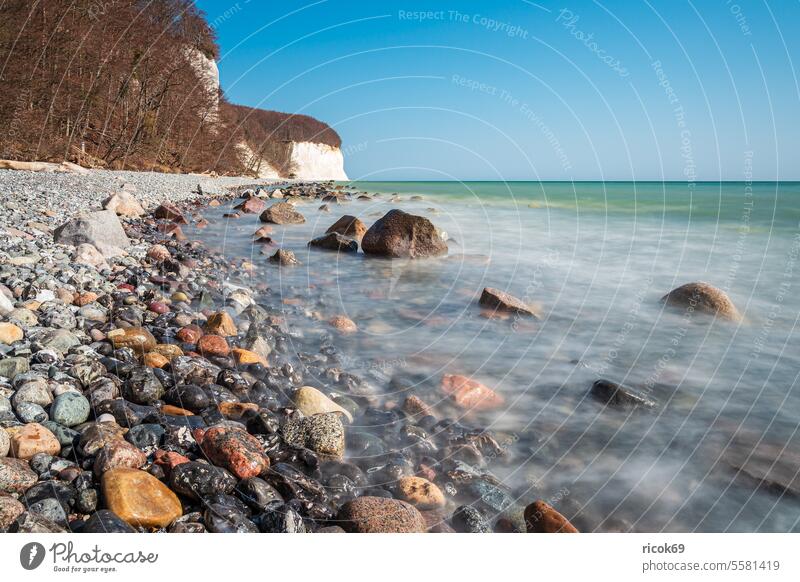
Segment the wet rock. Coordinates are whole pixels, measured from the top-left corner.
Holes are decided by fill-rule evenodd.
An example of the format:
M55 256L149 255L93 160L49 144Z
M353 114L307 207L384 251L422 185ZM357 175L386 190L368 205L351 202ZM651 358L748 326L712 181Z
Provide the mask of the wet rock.
M50 409L50 415L53 421L65 427L72 427L82 423L88 419L90 411L90 406L89 402L83 395L73 392L66 392L56 397Z
M455 531L461 533L491 533L491 527L479 510L471 506L460 506L453 514L451 520L451 524Z
M349 422L353 421L352 414L341 406L337 404L320 391L310 386L304 386L296 390L293 396L293 400L296 407L306 416L311 416L322 413L329 413L333 412L340 413L346 417Z
M116 214L110 210L96 211L78 215L56 229L53 234L54 243L76 246L85 243L91 244L107 258L120 255L130 246L130 242Z
M421 513L413 506L403 501L385 498L364 496L344 504L340 509L337 516L337 523L345 530L352 533L423 533L427 531L427 526Z
M208 334L200 338L197 343L197 349L199 353L206 357L226 357L230 352L230 348L225 338L219 335L213 334Z
M551 506L543 501L539 500L525 507L524 517L528 533L578 533L577 529L562 515Z
M110 470L121 468L139 469L146 463L147 459L146 455L136 447L128 442L120 439L112 441L105 445L97 454L94 465L94 473L99 476Z
M179 464L171 471L169 480L170 488L181 495L200 501L213 495L230 493L236 485L237 479L226 470L206 463L193 461Z
M141 327L129 327L131 328L117 329L108 332L107 337L111 341L116 349L125 348L129 348L140 355L151 351L158 344L150 331Z
M497 311L500 311L538 318L539 314L535 308L505 292L497 289L486 287L483 291L479 301L481 306Z
M355 240L336 233L329 233L311 240L308 244L309 247L340 252L356 253L358 250L358 242Z
M165 203L160 205L154 210L153 215L156 219L168 220L175 223L182 224L188 224L188 221L178 207L172 204Z
M102 509L92 514L84 523L78 533L136 533L136 530L110 510Z
M282 503L283 499L279 492L271 485L262 479L257 477L253 477L239 482L236 487L236 492L241 499L255 511L263 511L268 507L276 503Z
M300 224L306 222L302 214L295 210L292 204L285 202L279 202L271 206L260 215L260 222L279 224Z
M9 428L8 431L11 438L10 447L10 455L18 459L29 459L38 453L46 453L52 455L57 455L61 450L61 446L57 438L47 429L43 426L37 423L33 423L18 427Z
M364 235L361 242L362 249L366 254L397 258L420 258L440 256L446 254L448 250L447 245L437 232L433 224L426 218L409 214L397 209L390 211L380 219L374 223Z
M346 334L350 334L354 333L358 331L358 327L352 320L347 317L342 315L338 315L330 319L328 322L333 328L342 333Z
M661 298L661 302L669 306L685 310L689 314L696 312L710 315L714 315L737 322L743 318L729 297L724 291L704 282L694 282L685 284L671 291Z
M504 402L504 398L499 394L490 388L481 383L464 376L447 374L443 376L441 384L442 391L451 398L456 405L463 409L470 410L489 410L498 408L503 406Z
M245 479L258 476L265 472L269 467L269 459L262 449L260 442L244 430L225 426L214 426L205 431L196 431L195 436L198 443L211 462L226 468L240 479Z
M599 401L610 406L623 408L640 407L651 408L655 406L655 402L651 399L631 389L615 383L605 380L598 380L592 385L591 394Z
M322 413L307 417L289 420L284 427L283 431L286 442L297 447L304 447L312 450L326 458L342 459L345 451L345 436L343 424L337 413Z
M784 443L776 442L765 442L761 434L754 434L749 438L737 436L725 449L722 455L722 461L736 471L738 476L751 483L766 490L790 496L800 497L800 454Z
M37 476L26 461L12 458L0 458L0 493L11 494L22 494L37 483Z
M134 527L155 528L165 527L183 513L181 504L176 495L157 479L145 471L126 468L116 468L105 473L102 478L103 497L108 509L121 519Z
M292 266L301 264L296 258L293 252L288 250L279 249L276 253L269 258L270 262L278 264L282 266Z
M184 408L193 412L198 413L207 408L212 404L212 400L208 395L201 387L194 385L183 385L183 384L172 388L165 393L164 400L173 405Z
M211 315L208 319L206 325L206 331L211 334L215 334L224 337L235 336L238 332L236 325L230 315L226 311L221 311Z
M264 512L255 518L259 530L263 533L306 533L307 530L303 519L295 509L283 504L274 504L264 510Z
M176 335L177 339L188 344L196 344L203 334L202 329L196 325L188 325L179 330Z
M440 489L433 483L421 477L411 476L401 477L397 485L397 488L400 498L410 503L421 510L427 510L439 508L444 506L446 502L444 495Z
M326 233L335 233L360 241L366 232L367 229L364 223L356 217L349 215L344 215L326 230Z
M160 424L142 424L130 428L128 432L125 436L126 440L138 449L151 449L159 446L165 433L165 429Z
M255 214L259 213L263 211L266 205L264 201L260 199L255 197L251 197L246 200L235 207L235 209L239 210L243 213L248 214Z
M145 367L134 370L124 384L122 390L123 397L127 400L134 403L144 405L150 405L159 401L162 397L164 393L164 387L152 369Z
M214 533L258 533L258 529L255 524L251 521L240 511L236 508L218 503L209 503L204 514L204 521L208 531Z

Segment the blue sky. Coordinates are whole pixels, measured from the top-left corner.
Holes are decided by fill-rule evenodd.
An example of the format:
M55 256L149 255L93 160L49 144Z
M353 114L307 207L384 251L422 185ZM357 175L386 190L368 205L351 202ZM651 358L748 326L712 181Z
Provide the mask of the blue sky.
M312 115L332 125L342 137L347 172L352 179L613 180L744 180L752 173L753 179L800 179L800 77L799 1L637 1L400 1L311 0L307 1L198 0L217 33L221 47L220 68L223 88L234 103Z

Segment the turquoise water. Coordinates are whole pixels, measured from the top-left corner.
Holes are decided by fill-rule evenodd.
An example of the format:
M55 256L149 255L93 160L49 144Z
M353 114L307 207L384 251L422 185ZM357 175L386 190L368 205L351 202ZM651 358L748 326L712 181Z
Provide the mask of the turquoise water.
M725 223L737 227L744 214L749 214L753 226L760 229L797 228L800 218L800 182L700 182L696 183L676 182L400 182L351 182L356 188L376 192L410 195L430 195L440 199L456 200L470 204L486 204L510 206L525 206L533 204L540 208L571 211L578 216L595 214L629 216L690 222L696 221Z
M686 183L361 183L353 185L381 197L331 207L332 213L319 212L319 200L297 205L308 221L304 225L276 226L272 235L280 246L295 251L303 266L279 270L250 242L259 220L253 214L234 221L221 218L226 208L206 210L212 226L194 233L234 262L247 258L257 265L250 282L271 289L259 299L264 306L287 312L298 347L312 352L328 331L324 320L343 313L358 323L359 333L339 341L347 368L373 382L381 405L396 405L411 391L433 406L440 416L459 417L438 388L443 373L469 374L504 395L507 404L499 410L467 415L462 422L496 431L508 445L486 465L525 503L535 498L550 500L584 530L604 531L800 531L800 503L796 496L760 485L752 477L757 461L785 485L800 469L797 453L800 442L800 334L796 328L800 311L800 184ZM360 217L368 226L392 207L423 215L449 234L449 256L425 261L393 261L308 250L306 243L346 213ZM726 290L745 317L741 323L702 319L689 321L660 305L659 297L681 284L701 279ZM476 299L485 286L501 288L542 308L540 322L497 321L483 318ZM592 382L601 377L643 390L658 403L653 411L606 410L588 395ZM744 464L752 476L747 479L734 468ZM300 299L302 307L284 305L285 299Z

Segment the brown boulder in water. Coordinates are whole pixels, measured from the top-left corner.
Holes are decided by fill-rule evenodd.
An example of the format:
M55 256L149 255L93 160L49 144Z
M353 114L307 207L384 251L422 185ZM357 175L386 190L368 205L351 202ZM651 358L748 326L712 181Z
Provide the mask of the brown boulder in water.
M684 309L689 313L694 311L712 315L717 315L735 321L741 320L741 315L731 300L725 292L705 282L691 282L683 285L673 290L661 298L661 302L669 306Z
M293 205L287 202L279 202L266 209L260 216L260 222L279 224L300 224L305 222L303 215L294 209Z
M360 241L367 231L365 224L359 218L349 215L344 215L326 230L326 233L337 233Z
M344 504L337 515L337 521L346 531L354 533L423 533L427 531L427 526L420 511L408 503L399 500L367 496L363 496Z
M494 288L486 287L483 291L479 301L479 305L498 311L513 313L537 318L540 316L533 307L509 294Z
M448 247L432 223L426 218L414 215L396 209L390 211L372 225L363 237L361 242L362 250L367 254L377 255L394 258L420 258L440 256L448 253Z

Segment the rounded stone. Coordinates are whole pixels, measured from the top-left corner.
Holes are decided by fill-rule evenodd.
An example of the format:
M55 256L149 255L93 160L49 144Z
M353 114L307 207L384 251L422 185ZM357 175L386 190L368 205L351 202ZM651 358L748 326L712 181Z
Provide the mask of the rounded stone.
M661 302L669 306L684 309L688 312L697 312L718 316L735 321L741 320L741 315L729 297L724 291L704 282L691 282L683 285L671 291L661 298Z
M405 476L400 479L397 487L401 498L421 510L427 510L439 508L444 506L446 502L444 495L438 486L424 478L413 476Z
M58 440L53 433L43 426L37 423L32 423L19 428L15 427L9 431L11 437L10 452L13 457L26 460L32 458L35 454L43 452L52 455L57 455L61 450L61 446Z
M525 523L528 533L578 533L578 531L567 519L551 506L543 501L539 500L525 507L524 515Z
M82 423L88 419L90 412L90 403L84 396L75 392L66 392L56 397L51 407L50 412L51 419L55 422L66 427L72 427Z
M9 345L22 340L24 336L22 329L13 323L0 322L0 343Z
M198 352L205 356L218 357L226 357L230 352L230 348L225 338L218 335L211 334L205 335L198 340L197 345Z
M0 531L5 531L25 510L25 506L14 498L6 495L0 495Z
M293 399L296 407L306 416L311 416L317 414L331 412L342 413L351 423L353 420L352 414L344 408L336 403L319 390L310 386L303 386L294 393Z
M102 492L106 507L122 520L135 527L154 528L163 528L182 515L182 506L177 496L161 482L147 472L128 468L118 468L107 471L102 478Z
M10 446L10 437L7 432L4 428L0 427L0 457L4 457L7 456Z
M379 497L364 496L344 504L340 509L337 516L337 524L350 533L423 533L427 531L425 520L418 509L404 501Z

